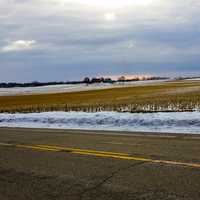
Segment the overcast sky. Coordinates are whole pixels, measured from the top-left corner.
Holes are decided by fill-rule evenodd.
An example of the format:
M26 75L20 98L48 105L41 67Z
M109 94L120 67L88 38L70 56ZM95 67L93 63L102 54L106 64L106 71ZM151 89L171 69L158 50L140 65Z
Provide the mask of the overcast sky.
M200 75L200 0L105 0L0 0L0 82L17 81L43 81L66 80L76 80L81 79L85 76L118 75L122 74L173 75Z

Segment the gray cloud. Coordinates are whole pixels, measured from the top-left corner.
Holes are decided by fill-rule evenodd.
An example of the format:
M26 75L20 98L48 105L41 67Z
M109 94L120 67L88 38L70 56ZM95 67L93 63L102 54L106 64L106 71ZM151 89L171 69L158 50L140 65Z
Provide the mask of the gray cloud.
M86 75L92 76L99 75L127 73L169 74L184 74L200 73L200 50L200 21L199 14L200 4L198 0L171 0L167 1L161 0L154 0L153 4L146 7L131 6L114 9L110 8L97 8L91 7L68 0L25 0L1 0L0 5L0 71L0 81L64 80L81 78ZM105 14L114 13L116 19L112 20L105 20ZM12 70L13 75L9 74Z

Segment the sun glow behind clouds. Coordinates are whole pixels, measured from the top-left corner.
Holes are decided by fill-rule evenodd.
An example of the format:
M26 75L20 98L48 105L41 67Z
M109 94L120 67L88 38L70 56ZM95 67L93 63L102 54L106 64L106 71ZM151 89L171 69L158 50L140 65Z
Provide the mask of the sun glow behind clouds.
M117 8L129 6L145 6L149 5L154 1L152 0L73 0L73 2L83 4L90 6L100 7L107 8ZM66 2L69 0L61 0Z
M116 16L115 13L106 13L104 16L105 20L110 21L115 21L116 20Z

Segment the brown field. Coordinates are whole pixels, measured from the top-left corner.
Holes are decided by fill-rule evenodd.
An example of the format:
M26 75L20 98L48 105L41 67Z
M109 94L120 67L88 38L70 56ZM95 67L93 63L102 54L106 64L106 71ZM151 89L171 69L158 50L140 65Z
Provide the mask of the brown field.
M89 112L102 111L140 112L175 111L191 111L196 110L200 108L200 81L178 81L176 82L168 82L157 85L141 86L128 87L108 89L96 90L92 91L76 92L67 93L49 94L45 94L13 96L0 96L0 112L32 112L55 111L85 111Z

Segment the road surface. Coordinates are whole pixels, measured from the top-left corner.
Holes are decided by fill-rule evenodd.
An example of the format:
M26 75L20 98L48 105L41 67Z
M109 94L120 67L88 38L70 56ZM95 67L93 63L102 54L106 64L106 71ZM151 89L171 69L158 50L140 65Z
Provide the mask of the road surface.
M161 200L200 200L200 135L161 134L143 133L131 133L92 131L34 129L0 128L0 200L25 200L29 199L56 200L95 200L93 199L102 200L130 200Z

